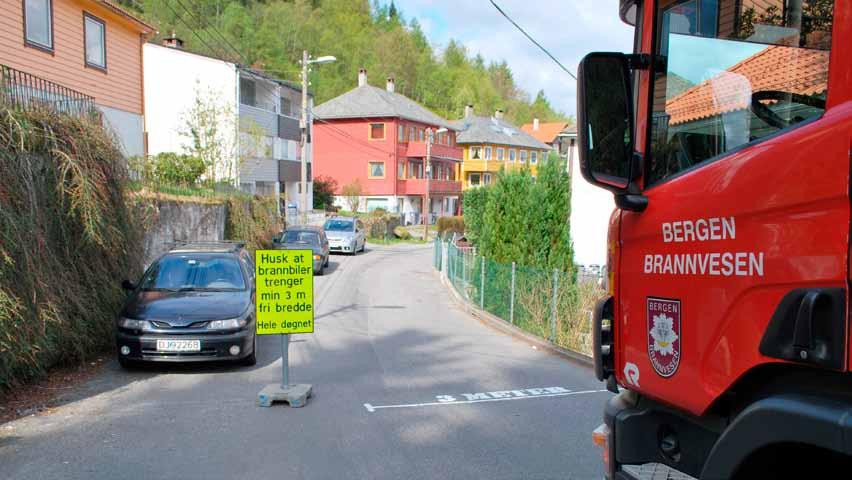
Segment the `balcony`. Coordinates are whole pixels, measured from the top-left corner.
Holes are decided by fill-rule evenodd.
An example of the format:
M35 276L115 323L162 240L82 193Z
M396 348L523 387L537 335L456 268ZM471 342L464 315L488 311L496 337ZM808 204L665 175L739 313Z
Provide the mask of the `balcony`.
M14 108L30 111L46 110L84 118L99 118L99 113L95 106L95 99L92 97L50 81L0 64L0 99Z
M461 147L450 146L439 144L433 144L431 151L432 158L439 158L461 162L463 158L463 153ZM408 142L410 143L400 145L399 155L405 157L422 158L426 156L427 147L426 142Z
M403 179L397 180L397 190L399 195L425 195L426 189L427 179L421 179L413 178L411 179ZM428 182L429 184L429 190L430 194L436 194L451 195L460 194L462 187L461 182L453 180L449 181L445 180L432 180Z

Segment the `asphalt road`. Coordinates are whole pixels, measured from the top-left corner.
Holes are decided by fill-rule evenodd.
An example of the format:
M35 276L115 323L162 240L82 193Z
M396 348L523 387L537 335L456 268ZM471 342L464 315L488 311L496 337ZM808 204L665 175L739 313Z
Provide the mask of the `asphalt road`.
M447 294L432 269L429 247L375 247L358 256L334 256L325 277L316 277L316 333L294 336L290 351L293 381L314 384L314 395L306 407L299 409L277 404L270 408L257 407L257 393L265 384L280 381L280 337L266 336L260 341L257 367L205 366L160 367L126 372L113 363L99 376L73 392L71 401L47 414L25 418L0 426L0 479L458 479L593 479L602 477L600 457L589 436L599 421L606 396L590 370L489 328L462 311Z

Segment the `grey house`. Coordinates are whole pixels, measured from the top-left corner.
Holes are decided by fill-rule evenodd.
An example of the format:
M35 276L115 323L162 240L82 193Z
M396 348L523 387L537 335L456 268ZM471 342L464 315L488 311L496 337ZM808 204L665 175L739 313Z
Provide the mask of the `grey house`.
M255 194L280 197L282 206L298 203L300 195L301 157L299 120L301 105L301 91L298 85L279 80L262 72L233 63L183 50L179 39L171 38L165 46L148 43L144 45L145 120L149 154L186 151L188 139L180 132L185 129L184 117L198 95L205 95L205 102L217 103L223 113L219 121L221 136L218 141L227 146L227 162L217 173L217 178L228 178L243 191ZM310 181L311 148L309 144L307 159L308 165L308 203L312 203L312 187Z

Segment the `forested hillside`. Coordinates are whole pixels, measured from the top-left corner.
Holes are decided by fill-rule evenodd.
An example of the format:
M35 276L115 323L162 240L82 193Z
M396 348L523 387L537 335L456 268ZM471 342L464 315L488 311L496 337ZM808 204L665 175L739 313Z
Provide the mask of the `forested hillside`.
M509 65L504 62L486 62L480 55L473 55L453 39L436 49L427 40L416 19L409 19L393 4L380 6L365 0L120 0L125 6L138 12L160 29L155 41L174 32L185 41L186 49L257 67L286 80L297 80L301 51L306 48L313 55L335 55L339 61L318 67L311 74L312 88L319 104L355 87L358 68L367 67L371 84L383 87L385 78L392 75L396 78L396 89L447 118L460 118L465 104L473 103L478 114L486 115L498 108L504 109L508 118L517 124L528 123L534 116L546 121L563 119L564 115L552 107L541 91L534 98L516 85Z

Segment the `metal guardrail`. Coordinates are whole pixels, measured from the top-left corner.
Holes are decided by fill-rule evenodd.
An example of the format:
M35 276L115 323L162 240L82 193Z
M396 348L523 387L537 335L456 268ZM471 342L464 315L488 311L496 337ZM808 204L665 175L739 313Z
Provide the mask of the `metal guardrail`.
M82 118L97 117L95 98L46 79L0 64L0 98L14 108L29 111L45 110L72 115Z

